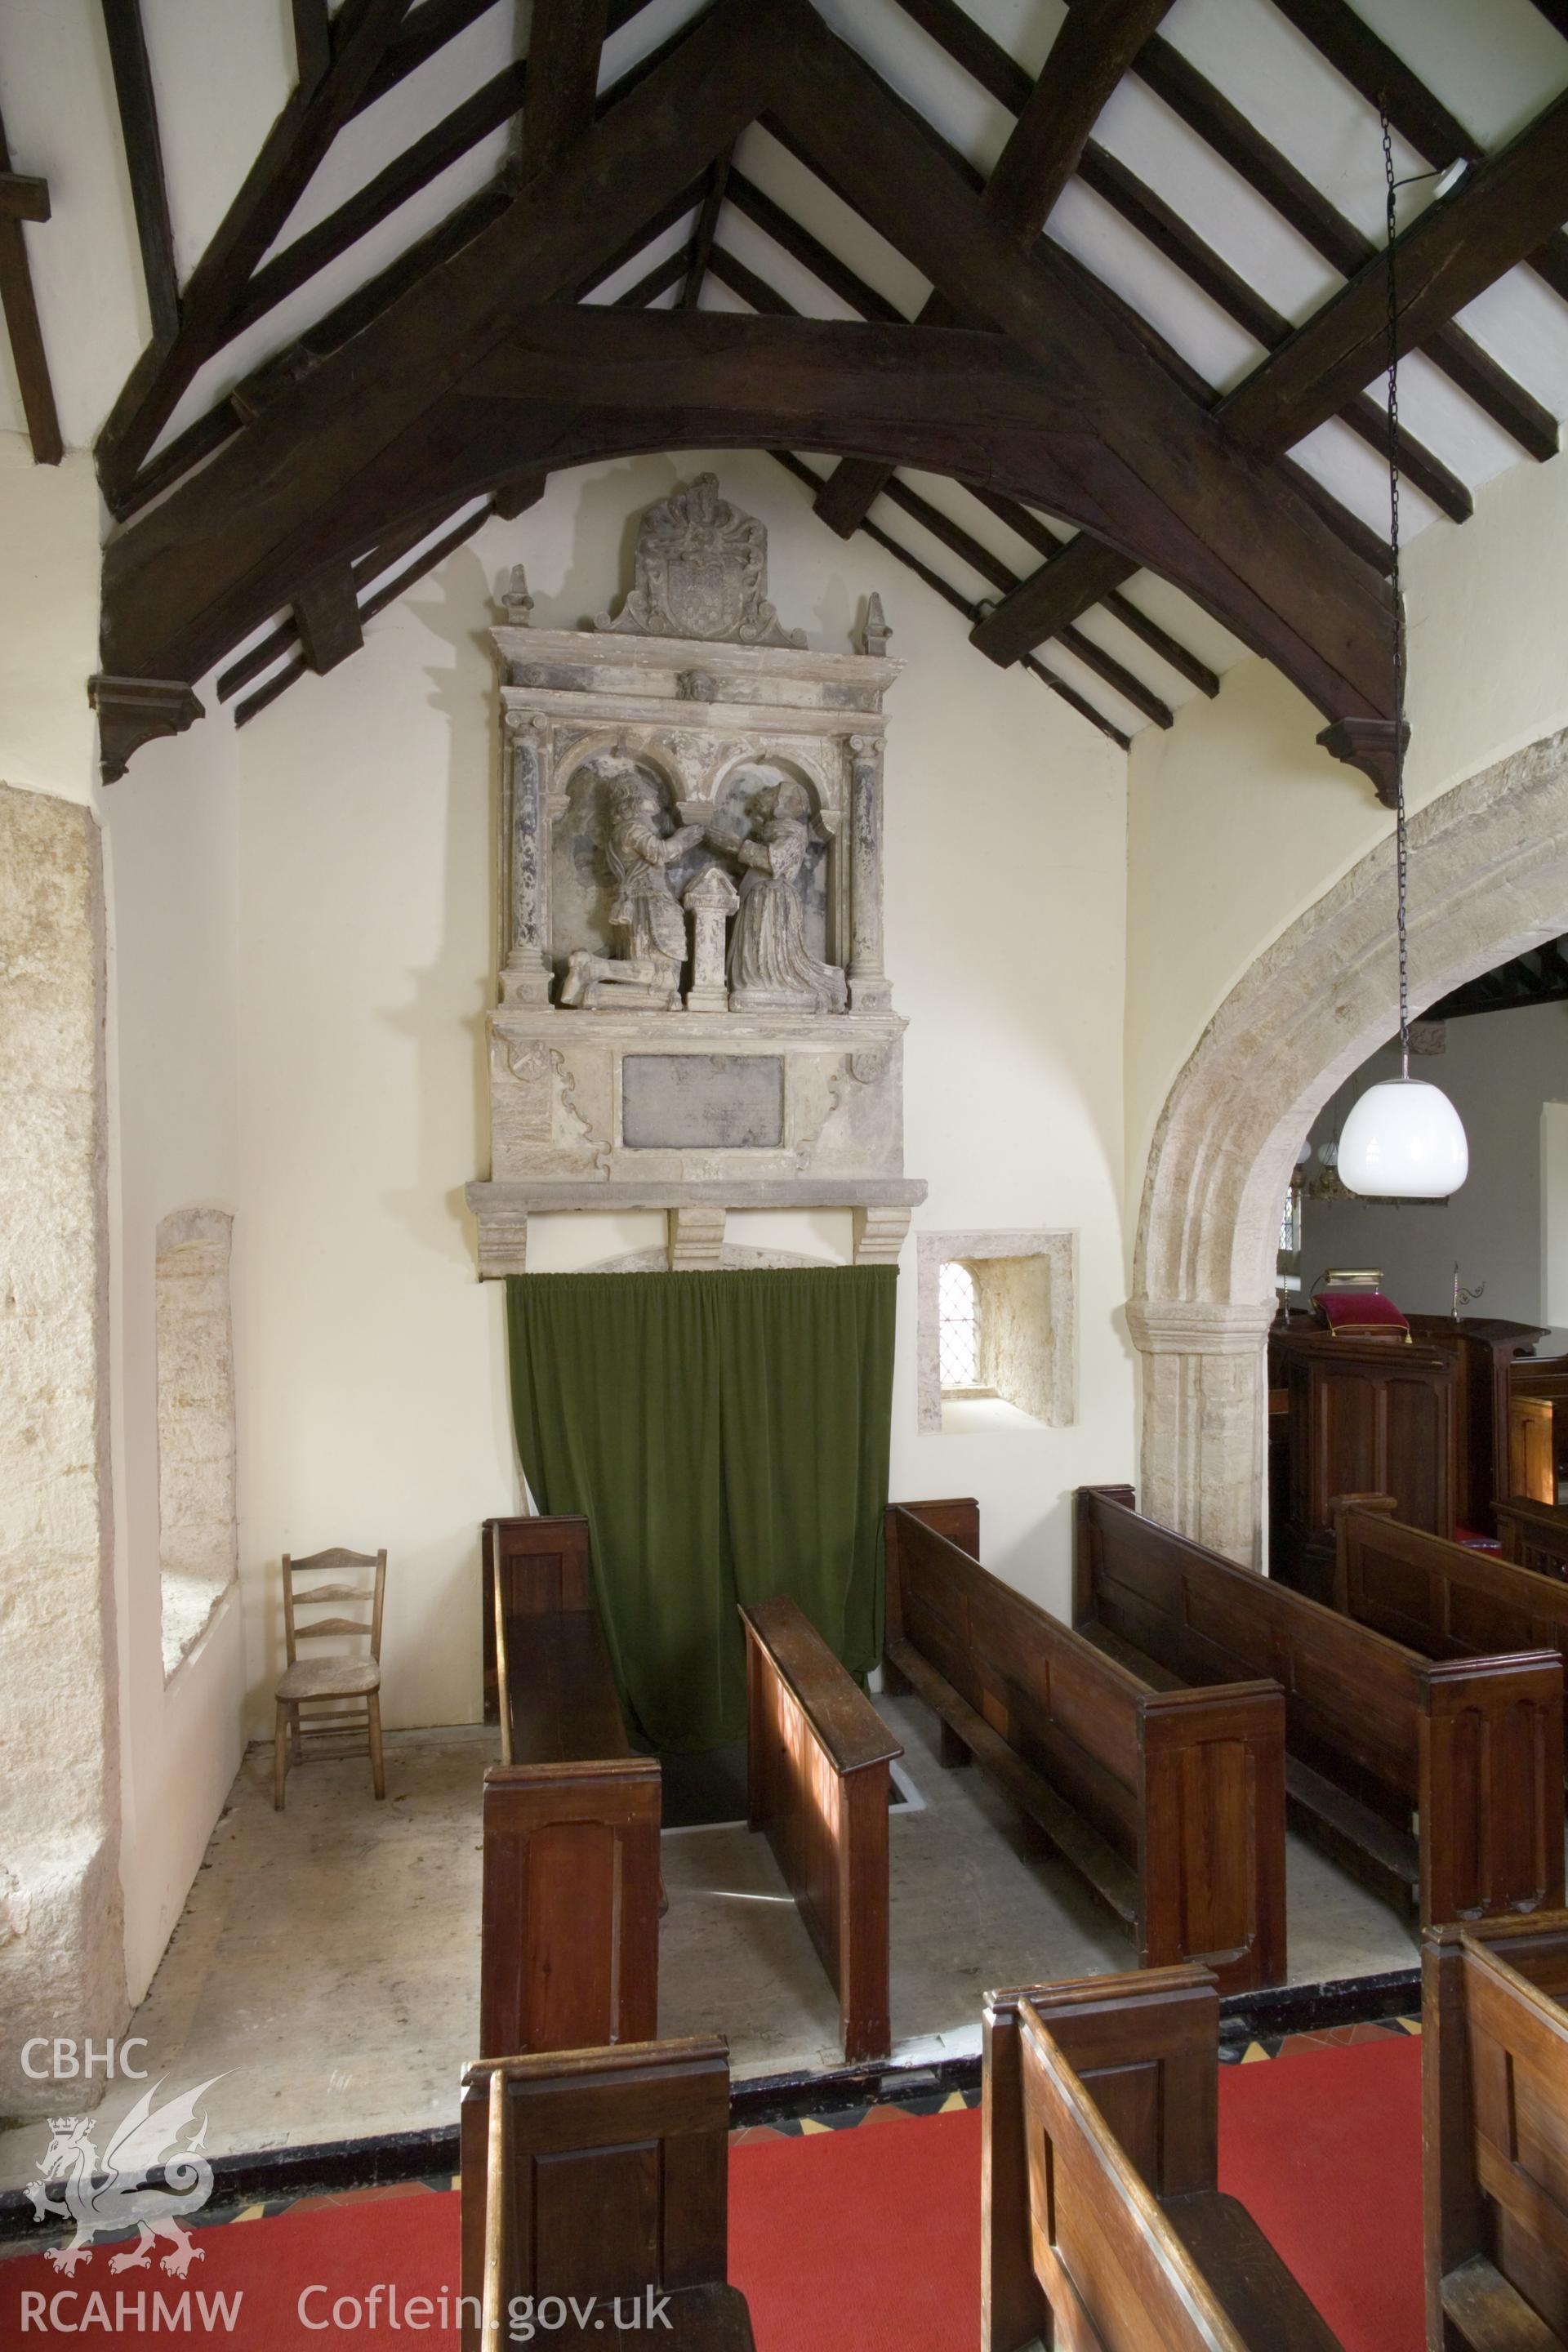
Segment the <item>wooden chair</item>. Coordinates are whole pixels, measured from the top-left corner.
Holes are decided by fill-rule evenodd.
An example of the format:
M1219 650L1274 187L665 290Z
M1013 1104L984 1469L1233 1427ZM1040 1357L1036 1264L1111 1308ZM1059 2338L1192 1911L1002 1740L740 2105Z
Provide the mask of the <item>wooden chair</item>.
M745 2296L727 2282L729 2071L726 2043L713 2037L481 2061L464 2071L461 2105L461 2352L489 2352L509 2339L509 2324L525 2316L550 2346L589 2345L597 2352L642 2352L656 2342L681 2352L754 2352Z
M381 1680L380 1652L387 1552L384 1549L373 1556L332 1547L297 1561L286 1553L281 1559L288 1665L275 1693L274 1805L283 1810L289 1761L302 1762L304 1740L342 1741L363 1728L366 1734L376 1799L385 1795L379 1696ZM368 1656L341 1655L301 1661L297 1654L300 1642L368 1635ZM335 1615L300 1622L299 1612L346 1601L372 1603L369 1621ZM369 1586L331 1580L344 1570L373 1568L374 1581ZM323 1576L330 1580L298 1587L295 1580ZM318 1719L302 1728L300 1716L308 1707ZM339 1755L361 1752L356 1743L333 1750Z

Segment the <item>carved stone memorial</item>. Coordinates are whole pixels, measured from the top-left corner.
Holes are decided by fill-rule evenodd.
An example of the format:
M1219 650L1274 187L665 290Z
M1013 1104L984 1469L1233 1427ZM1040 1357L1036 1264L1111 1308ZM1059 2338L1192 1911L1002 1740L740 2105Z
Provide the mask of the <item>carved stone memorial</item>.
M852 1208L858 1262L892 1262L926 1187L902 1175L901 1035L882 956L882 698L898 675L879 600L869 600L863 654L816 653L782 625L766 594L766 532L702 475L647 511L638 529L632 593L589 632L535 631L521 566L503 598L508 621L495 630L505 742L500 851L504 961L489 1031L492 1174L467 1189L479 1225L481 1276L524 1271L530 1212L662 1208L669 1213L671 1265L719 1265L726 1208Z

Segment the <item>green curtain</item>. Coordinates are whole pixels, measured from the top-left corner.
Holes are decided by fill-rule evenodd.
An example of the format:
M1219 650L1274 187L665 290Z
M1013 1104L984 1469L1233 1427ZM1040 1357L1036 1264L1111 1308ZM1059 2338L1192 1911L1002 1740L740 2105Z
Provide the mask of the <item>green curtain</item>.
M523 1276L508 1279L511 1393L518 1447L532 1495L543 1512L583 1512L591 1522L596 1600L633 1734L656 1749L698 1749L744 1737L743 1649L735 1604L791 1593L838 1656L858 1674L876 1664L881 1637L881 1520L887 1496L897 1269L887 1267L745 1272Z

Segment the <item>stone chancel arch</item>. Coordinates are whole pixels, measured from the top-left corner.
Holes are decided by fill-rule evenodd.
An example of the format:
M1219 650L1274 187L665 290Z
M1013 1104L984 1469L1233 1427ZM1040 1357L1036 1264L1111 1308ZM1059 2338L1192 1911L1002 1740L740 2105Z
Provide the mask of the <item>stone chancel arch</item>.
M1261 1563L1266 1404L1265 1336L1274 1313L1274 1263L1279 1208L1300 1146L1322 1104L1394 1030L1397 992L1392 838L1363 858L1262 953L1220 1006L1170 1092L1150 1151L1141 1207L1128 1328L1143 1358L1142 1507L1154 1517L1249 1565ZM1568 730L1512 754L1445 793L1410 820L1412 864L1418 879L1409 922L1412 1003L1417 1011L1478 974L1560 933L1568 920Z

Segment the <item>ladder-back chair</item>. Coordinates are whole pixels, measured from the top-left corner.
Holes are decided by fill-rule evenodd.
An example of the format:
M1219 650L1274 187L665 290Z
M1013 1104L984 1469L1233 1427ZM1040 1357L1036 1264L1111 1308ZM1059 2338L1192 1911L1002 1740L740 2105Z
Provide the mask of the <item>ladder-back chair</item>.
M353 1735L364 1731L377 1800L385 1794L379 1696L381 1678L380 1653L387 1553L384 1548L373 1556L334 1547L299 1560L283 1554L282 1568L287 1669L275 1689L274 1805L283 1810L288 1763L303 1761L304 1741L353 1741L333 1750L334 1755L363 1753ZM299 1643L350 1636L368 1636L368 1654L300 1660ZM371 1602L369 1620L335 1614L319 1618L313 1612L325 1605ZM373 1569L370 1584L337 1580L344 1570ZM301 1710L310 1709L313 1721L302 1727Z

